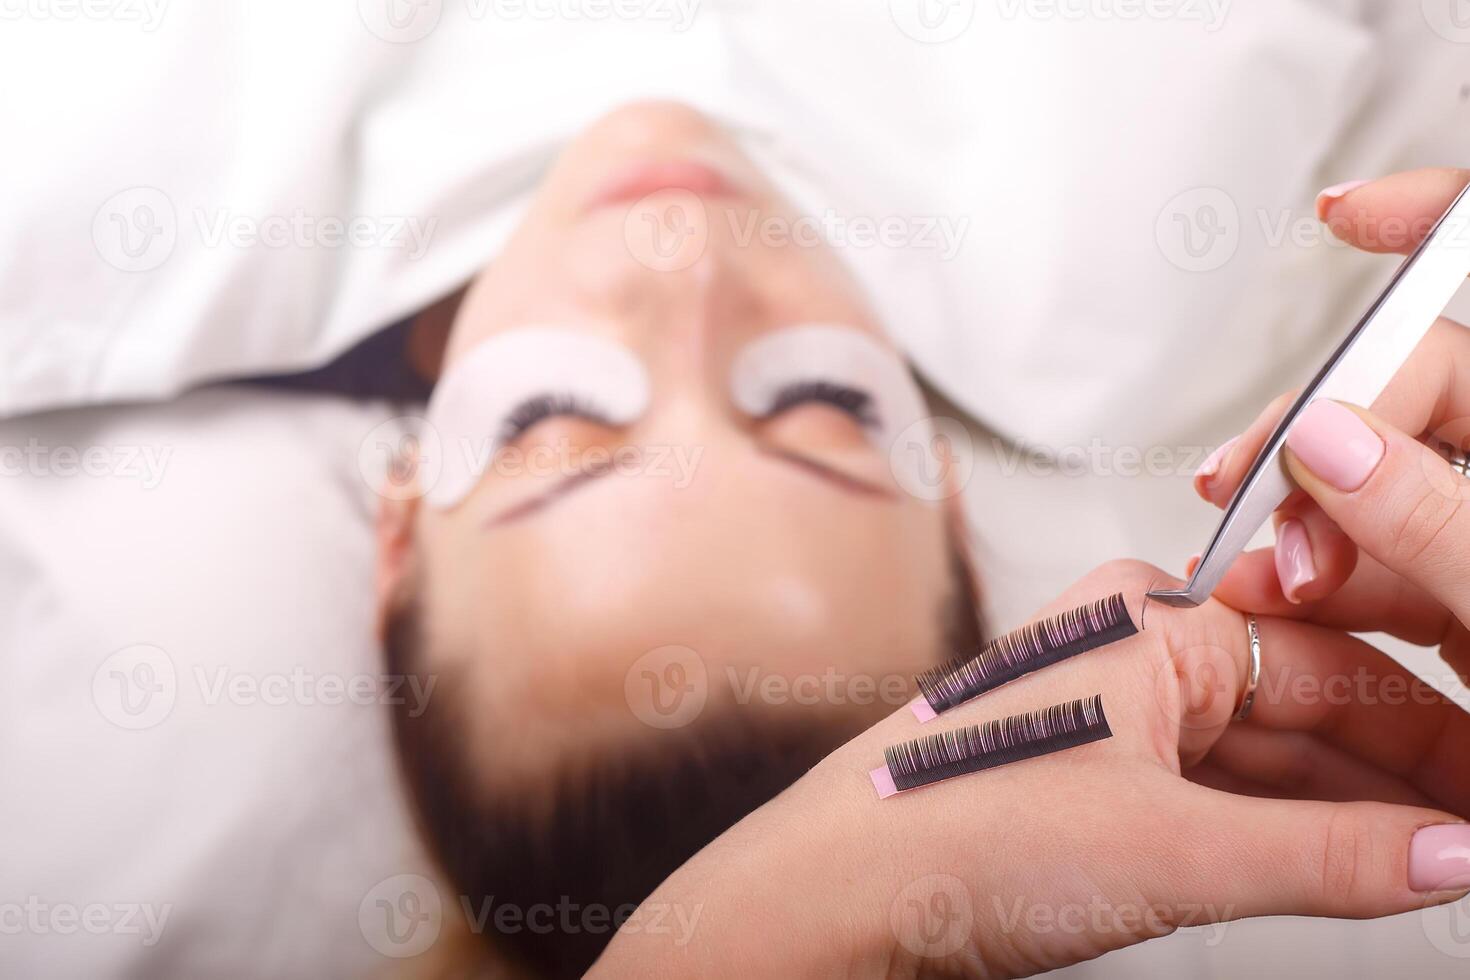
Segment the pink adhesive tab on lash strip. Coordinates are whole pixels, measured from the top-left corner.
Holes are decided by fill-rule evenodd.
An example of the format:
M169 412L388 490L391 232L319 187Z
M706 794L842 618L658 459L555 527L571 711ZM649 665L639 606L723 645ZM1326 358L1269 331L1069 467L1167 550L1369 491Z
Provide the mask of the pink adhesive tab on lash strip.
M895 795L899 792L888 767L885 765L871 770L869 774L880 800Z
M938 717L937 713L924 697L920 696L910 703L910 707L913 713L920 723L926 723L933 720Z

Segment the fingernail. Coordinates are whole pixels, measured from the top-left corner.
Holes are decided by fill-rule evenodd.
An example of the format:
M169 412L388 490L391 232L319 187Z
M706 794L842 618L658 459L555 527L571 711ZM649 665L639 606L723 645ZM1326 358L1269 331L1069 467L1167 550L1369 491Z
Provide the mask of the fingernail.
M1342 492L1354 492L1369 478L1384 455L1385 447L1379 436L1350 409L1332 400L1319 400L1311 403L1295 423L1287 437L1288 446L1311 472Z
M1208 485L1219 472L1222 464L1231 449L1240 437L1236 436L1223 443L1208 456L1195 473L1194 482L1198 493L1202 496L1206 496L1205 490Z
M1319 204L1336 200L1357 189L1368 184L1371 180L1351 180L1329 186L1320 191L1317 198Z
M1312 553L1310 540L1304 524L1298 520L1292 519L1283 522L1277 530L1275 550L1275 559L1278 576L1284 594L1291 603L1300 603L1298 593L1301 588L1315 579L1317 574Z
M1470 824L1448 824L1421 828L1411 839L1409 857L1409 884L1412 889L1419 892L1447 891L1470 887Z

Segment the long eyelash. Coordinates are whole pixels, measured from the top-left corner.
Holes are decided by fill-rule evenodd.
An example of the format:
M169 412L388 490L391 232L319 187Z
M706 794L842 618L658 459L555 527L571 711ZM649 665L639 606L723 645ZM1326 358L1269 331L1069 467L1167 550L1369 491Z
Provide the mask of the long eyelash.
M850 415L866 428L877 427L880 423L870 394L855 387L814 379L790 383L778 391L767 414L774 416L785 410L806 402L820 402L832 405Z
M608 423L608 414L590 402L570 393L545 393L527 398L512 409L502 423L497 438L497 444L506 445L537 423L549 417L566 415L579 417L604 424Z
M1104 713L1100 694L1035 711L928 736L887 748L884 755L891 788L885 786L881 768L872 774L882 796L946 779L1048 754L1106 739L1113 735Z
M930 708L937 714L1027 674L1082 653L1124 639L1137 633L1122 594L1118 593L1101 600L1028 625L992 640L976 655L957 659L917 675L916 682Z

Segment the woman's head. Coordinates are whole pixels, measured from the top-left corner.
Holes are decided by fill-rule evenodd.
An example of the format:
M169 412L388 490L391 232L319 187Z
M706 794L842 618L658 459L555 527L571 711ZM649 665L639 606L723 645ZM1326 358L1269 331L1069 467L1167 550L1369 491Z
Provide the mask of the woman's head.
M501 904L616 908L640 899L693 850L780 789L823 754L906 699L910 675L977 638L975 599L951 504L908 492L891 441L922 402L836 254L788 233L800 218L710 121L683 107L658 104L625 108L594 124L563 152L505 250L470 284L454 310L431 419L439 459L420 466L427 496L386 502L380 525L380 591L386 644L394 670L439 678L424 715L398 718L399 747L427 831L454 884L475 902L492 893ZM577 969L607 938L606 930L567 930L559 919L549 931L524 926L501 938L543 969Z

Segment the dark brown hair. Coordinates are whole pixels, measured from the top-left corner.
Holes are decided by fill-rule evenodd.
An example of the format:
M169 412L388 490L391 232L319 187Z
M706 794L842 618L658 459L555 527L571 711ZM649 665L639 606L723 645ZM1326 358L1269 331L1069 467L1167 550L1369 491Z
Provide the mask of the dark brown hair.
M525 797L491 798L477 772L496 751L514 752L514 746L470 746L471 715L478 709L459 694L461 676L440 670L434 699L417 716L405 708L394 709L393 728L400 764L421 831L455 894L453 909L505 964L542 977L580 976L592 965L620 923L675 869L743 816L770 800L856 731L861 721L814 723L814 718L770 718L753 712L713 711L680 730L649 730L645 738L590 752L548 775L544 787ZM399 677L425 674L427 636L411 589L389 613L385 641L388 672ZM953 594L944 603L943 657L978 648L982 630L968 565L955 557ZM509 908L516 914L504 920L495 910Z

